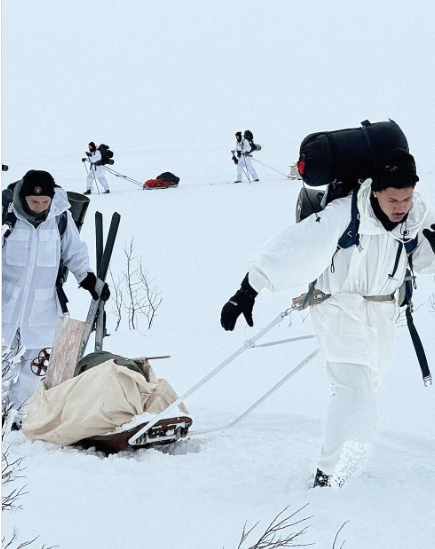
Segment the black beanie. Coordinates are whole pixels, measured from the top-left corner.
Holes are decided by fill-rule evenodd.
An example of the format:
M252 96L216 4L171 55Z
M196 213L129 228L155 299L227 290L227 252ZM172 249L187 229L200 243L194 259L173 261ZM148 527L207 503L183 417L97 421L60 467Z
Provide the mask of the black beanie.
M400 188L414 187L419 178L416 173L416 167L414 157L409 153L402 149L393 149L376 158L375 163L374 176L373 174L371 189L374 191L382 191L389 187Z
M96 149L96 146L94 142L90 142L88 145L88 149L89 148L93 151L97 150Z
M40 170L29 170L24 176L22 180L23 182L20 191L20 197L35 196L48 196L53 199L55 191L55 182L50 173Z

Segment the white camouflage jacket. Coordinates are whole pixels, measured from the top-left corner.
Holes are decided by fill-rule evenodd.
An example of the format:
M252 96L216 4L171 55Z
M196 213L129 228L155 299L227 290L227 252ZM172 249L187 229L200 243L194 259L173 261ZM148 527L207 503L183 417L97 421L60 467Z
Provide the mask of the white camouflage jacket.
M71 214L68 210L69 204L66 192L61 188L56 188L47 219L36 228L32 225L12 206L17 219L11 234L4 240L2 259L2 337L4 346L12 343L16 330L20 327L21 343L29 349L47 347L51 346L58 315L62 315L56 292L55 285L61 258L80 284L90 269L87 245L82 242ZM61 240L56 217L66 211L68 216L66 229Z
M249 282L256 292L266 288L273 292L309 283L317 279L315 287L332 296L322 303L311 307L312 320L320 348L328 361L361 364L370 367L375 379L379 379L390 362L393 350L395 321L398 309L396 301L382 302L367 301L363 296L394 294L403 283L407 266L407 255L402 252L394 277L389 276L393 271L398 249L398 241L402 240L404 231L408 231L407 238L413 238L418 235L418 244L413 254L414 273L435 274L435 256L426 238L420 233L435 222L435 211L429 207L423 196L414 191L413 204L406 221L388 233L374 213L370 202L371 180L362 184L358 195L360 247L354 246L336 252L337 242L351 221L351 196L333 201L319 215L320 221L313 215L299 223L292 225L274 237L250 263ZM334 256L334 269L330 268Z

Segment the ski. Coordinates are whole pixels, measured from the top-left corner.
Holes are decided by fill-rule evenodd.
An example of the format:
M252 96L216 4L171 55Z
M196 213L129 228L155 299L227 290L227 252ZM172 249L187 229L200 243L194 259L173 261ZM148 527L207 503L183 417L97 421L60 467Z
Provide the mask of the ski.
M103 243L103 218L101 212L95 212L96 246L96 257L97 273L99 273L102 258L104 250ZM95 351L101 351L104 335L104 319L105 315L104 308L104 302L100 300L96 317Z
M106 243L101 259L95 289L99 297L105 282L105 280L109 266L120 221L120 215L115 212L112 217L107 238ZM92 299L85 323L86 324L83 335L79 359L83 357L85 352L88 341L94 325L95 319L99 306L101 300L99 298L96 300Z

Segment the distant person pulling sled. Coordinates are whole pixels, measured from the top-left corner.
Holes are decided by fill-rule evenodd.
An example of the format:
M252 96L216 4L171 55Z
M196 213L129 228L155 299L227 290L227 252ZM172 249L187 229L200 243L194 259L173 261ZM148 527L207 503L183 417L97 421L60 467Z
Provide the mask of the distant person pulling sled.
M80 286L86 289L94 296L96 278L89 264L87 246L80 238L78 230L69 210L70 206L66 192L56 184L50 173L39 170L29 170L22 179L13 185L12 198L6 217L6 223L3 227L2 288L2 343L3 347L24 345L26 352L20 365L18 377L8 397L18 409L36 389L41 379L31 371L31 361L38 357L40 350L51 346L58 317L63 313L55 290L61 262L72 272ZM107 286L104 291L104 299L110 296Z
M90 168L86 180L86 188L85 195L90 195L92 192L93 182L97 180L100 182L104 189L103 194L110 194L109 186L105 177L102 152L100 149L101 145L98 149L93 141L88 144L89 152L86 152L86 158L82 158L82 162L90 162Z
M243 171L250 182L250 175L255 182L259 181L257 173L252 164L252 152L257 149L253 142L253 135L251 131L248 130L244 132L243 139L241 132L236 132L236 145L234 150L232 151L233 155L233 161L237 160L237 180L233 183L241 183L242 181Z
M337 480L347 456L351 460L349 477L362 465L369 447L375 436L377 424L377 385L384 376L392 358L396 320L398 312L397 292L409 273L435 274L435 212L414 188L418 179L413 156L401 149L394 149L377 157L373 175L353 191L352 195L332 201L324 210L289 227L274 237L250 263L249 270L236 294L223 306L220 322L225 330L233 330L238 317L243 314L249 326L253 326L252 311L257 294L262 290L277 291L310 283L307 304L311 305L311 316L319 347L326 359L327 374L331 385L331 397L325 423L323 444L317 459L317 469L314 486L328 486L332 479ZM353 218L358 220L356 246L337 245L345 235L352 237L348 228ZM404 243L417 239L410 263Z

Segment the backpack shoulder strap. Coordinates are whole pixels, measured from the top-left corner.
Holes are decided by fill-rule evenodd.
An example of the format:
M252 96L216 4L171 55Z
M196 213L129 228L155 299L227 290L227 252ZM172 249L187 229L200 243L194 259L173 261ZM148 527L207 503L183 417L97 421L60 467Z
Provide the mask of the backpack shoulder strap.
M17 221L17 217L13 211L8 211L5 220L4 224L8 226L8 228L3 235L4 239L8 238L12 232ZM61 239L66 231L67 223L67 213L66 211L56 217L56 219L60 235Z
M60 235L61 237L62 238L66 230L68 217L66 211L63 212L58 216L56 218Z
M357 187L352 191L351 208L351 220L348 226L343 234L340 238L337 245L337 250L342 248L346 249L354 245L359 245L359 233L360 217L357 202L359 188Z
M17 217L13 211L8 211L5 217L4 223L2 224L7 226L7 228L4 233L3 235L3 239L5 240L9 237L12 232L17 221Z

